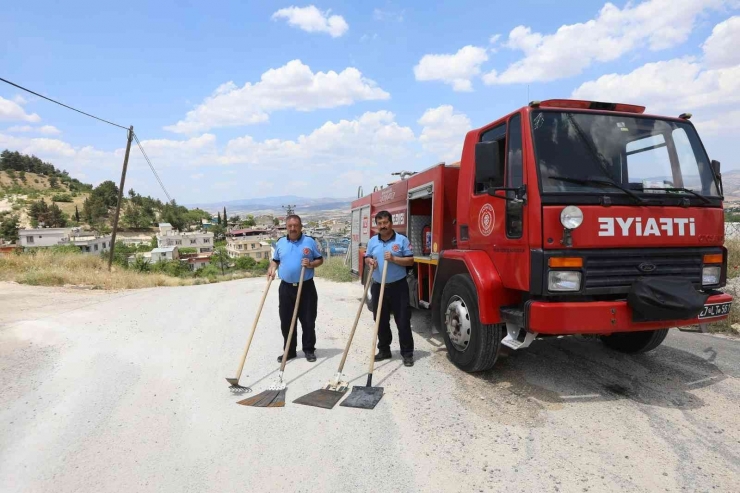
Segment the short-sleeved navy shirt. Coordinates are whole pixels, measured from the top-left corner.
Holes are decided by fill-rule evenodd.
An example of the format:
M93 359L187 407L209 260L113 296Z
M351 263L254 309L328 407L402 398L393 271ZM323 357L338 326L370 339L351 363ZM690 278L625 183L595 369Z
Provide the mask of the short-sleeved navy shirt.
M280 238L276 244L273 260L279 264L278 271L278 275L283 281L291 283L298 283L300 279L301 263L303 258L307 258L311 261L322 257L313 238L303 234L295 241L290 240L288 236ZM306 268L304 275L304 281L314 278L314 269L310 268Z
M410 243L407 237L394 231L391 237L386 241L382 240L379 235L375 235L369 240L365 254L365 257L372 257L377 260L378 265L373 273L373 281L380 283L382 280L382 273L384 262L384 252L389 251L393 256L406 257L412 257L413 254ZM406 267L393 263L389 263L386 276L386 282L389 283L398 281L406 277Z

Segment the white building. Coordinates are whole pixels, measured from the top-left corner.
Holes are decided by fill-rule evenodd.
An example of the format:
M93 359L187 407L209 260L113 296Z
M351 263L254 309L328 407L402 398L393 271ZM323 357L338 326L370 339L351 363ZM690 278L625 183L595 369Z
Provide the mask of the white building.
M106 252L110 249L111 241L111 235L101 236L96 232L82 231L77 228L36 228L34 229L25 229L19 231L19 242L20 246L27 248L61 246L68 245L78 247L83 253L96 254Z
M214 234L210 232L181 232L175 231L169 223L159 223L160 232L157 236L158 248L176 247L185 248L195 248L198 253L210 252L213 251L214 239Z
M227 242L226 247L229 257L233 258L246 257L252 257L258 262L263 259L272 259L271 253L272 249L270 242L266 241L266 238L254 237L227 237Z

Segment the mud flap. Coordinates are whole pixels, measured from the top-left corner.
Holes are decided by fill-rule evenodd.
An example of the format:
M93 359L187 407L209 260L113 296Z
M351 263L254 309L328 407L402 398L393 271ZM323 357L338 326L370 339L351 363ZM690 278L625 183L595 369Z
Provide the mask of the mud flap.
M643 322L669 320L684 320L696 318L700 314L709 295L697 291L689 280L683 279L678 279L651 277L641 277L633 284L627 298L628 304L632 309L632 322Z

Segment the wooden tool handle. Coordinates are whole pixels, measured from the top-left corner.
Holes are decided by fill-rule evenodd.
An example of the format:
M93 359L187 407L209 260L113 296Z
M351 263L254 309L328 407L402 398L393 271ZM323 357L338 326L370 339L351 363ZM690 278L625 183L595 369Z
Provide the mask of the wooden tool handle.
M295 327L299 306L301 299L301 295L305 270L305 266L301 267L300 277L297 295L292 317L291 325L290 329L289 334L286 341L282 360L280 370L281 374L284 370L285 366L287 362L287 356L291 342Z
M338 369L338 373L342 372L355 332L358 324L367 295L367 293L372 282L372 275L374 270L374 266L371 266L366 283L364 289L363 297L361 299L351 331L350 335L348 340Z
M377 309L375 313L375 325L374 336L370 354L369 368L368 375L370 381L374 368L375 354L375 350L381 317L384 292L386 280L388 261L386 260L383 267L381 284L379 298L377 302Z
M237 372L236 377L237 381L239 380L244 367L245 362L260 316L269 290L273 279L274 278L270 277L262 295L261 301L254 320L248 340L243 354L239 368Z

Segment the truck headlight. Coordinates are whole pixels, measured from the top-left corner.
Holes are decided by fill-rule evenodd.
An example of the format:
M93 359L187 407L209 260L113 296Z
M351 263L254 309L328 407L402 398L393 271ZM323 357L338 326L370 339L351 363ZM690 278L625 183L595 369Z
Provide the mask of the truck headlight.
M583 220L583 212L579 207L575 206L566 206L561 212L560 219L562 224L564 228L572 230L578 228L582 224Z
M548 275L548 291L580 291L582 273L577 271L550 271Z
M721 270L721 266L709 266L703 267L702 276L702 285L714 285L719 284L720 280Z

